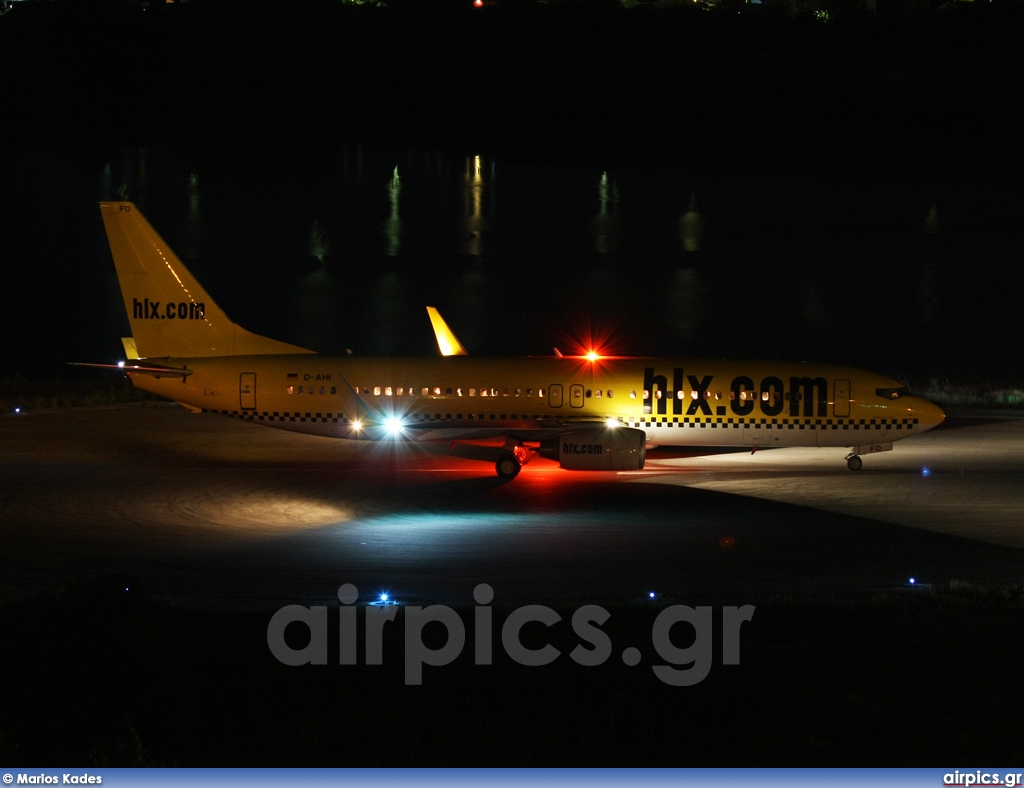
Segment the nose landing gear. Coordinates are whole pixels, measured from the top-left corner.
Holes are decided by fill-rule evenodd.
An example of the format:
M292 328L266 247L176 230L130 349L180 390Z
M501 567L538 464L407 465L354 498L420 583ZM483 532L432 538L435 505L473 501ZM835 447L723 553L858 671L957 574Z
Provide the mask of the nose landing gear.
M868 454L872 454L890 451L894 448L891 442L886 442L852 447L850 453L846 458L848 468L853 471L857 471L862 468L863 462L860 455Z

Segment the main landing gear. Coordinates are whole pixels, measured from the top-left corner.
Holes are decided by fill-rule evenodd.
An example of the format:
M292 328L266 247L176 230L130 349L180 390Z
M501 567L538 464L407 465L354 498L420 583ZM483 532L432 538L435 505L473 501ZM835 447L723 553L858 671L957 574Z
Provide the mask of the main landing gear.
M496 471L499 478L510 480L516 477L521 469L522 465L512 452L505 452L499 458L496 463Z
M530 450L518 443L510 442L506 444L506 449L496 460L496 471L499 478L510 480L516 477L525 463L531 458Z
M851 454L846 459L848 467L851 471L859 471L863 467L863 462L860 456L856 454Z

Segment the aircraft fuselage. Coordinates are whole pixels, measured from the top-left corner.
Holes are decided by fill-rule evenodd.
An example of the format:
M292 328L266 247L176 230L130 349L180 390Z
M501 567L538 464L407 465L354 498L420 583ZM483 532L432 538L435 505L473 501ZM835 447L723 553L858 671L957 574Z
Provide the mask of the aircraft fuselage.
M299 354L266 356L238 356L166 360L167 366L191 370L188 376L129 375L137 386L192 407L282 429L341 438L375 438L370 425L399 422L407 438L436 440L465 435L510 434L530 438L537 430L558 432L573 424L615 423L644 430L650 445L850 446L893 441L920 433L942 422L942 411L926 400L907 394L897 381L864 370L829 365L658 358L551 358L493 359L465 356L433 358L387 358Z

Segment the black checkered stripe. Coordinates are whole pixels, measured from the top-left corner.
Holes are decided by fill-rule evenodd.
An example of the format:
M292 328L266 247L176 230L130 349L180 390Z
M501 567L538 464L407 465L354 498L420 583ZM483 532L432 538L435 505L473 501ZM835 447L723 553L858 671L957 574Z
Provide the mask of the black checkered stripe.
M901 430L913 430L919 423L918 418L824 419L805 420L789 418L765 418L721 417L709 418L669 417L665 416L647 420L631 417L627 420L619 419L623 424L634 427L736 429L743 427L755 427L779 430L805 430L838 431L843 430L866 431L890 429Z
M515 414L469 414L414 413L408 415L409 420L424 422L449 421L483 421L490 420L539 421L545 418L539 415Z
M350 420L341 414L333 413L304 413L270 412L215 410L204 411L233 417L252 422L285 423L322 423L349 424Z

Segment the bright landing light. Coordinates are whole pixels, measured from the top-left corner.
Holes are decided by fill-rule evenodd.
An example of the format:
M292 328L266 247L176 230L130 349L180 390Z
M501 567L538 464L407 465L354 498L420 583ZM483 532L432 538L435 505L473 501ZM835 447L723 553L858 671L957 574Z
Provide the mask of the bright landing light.
M619 422L616 418L612 417L608 417L605 422L607 427L614 428L619 426Z
M588 360L593 361L599 360L601 358L600 354L593 350L591 350L584 355Z
M404 426L403 422L401 418L392 416L387 418L384 425L388 434L394 436L400 434Z
M391 598L388 592L380 592L377 600L369 603L371 606L380 607L387 607L396 606L400 603L396 600Z

